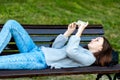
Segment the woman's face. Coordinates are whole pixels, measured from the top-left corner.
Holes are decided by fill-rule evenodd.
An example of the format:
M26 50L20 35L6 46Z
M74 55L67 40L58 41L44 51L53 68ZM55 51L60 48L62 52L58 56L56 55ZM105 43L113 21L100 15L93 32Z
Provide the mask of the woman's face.
M91 42L89 42L88 47L88 48L93 50L95 52L101 51L103 47L104 46L102 46L104 41L103 37L98 37L96 38L91 40Z

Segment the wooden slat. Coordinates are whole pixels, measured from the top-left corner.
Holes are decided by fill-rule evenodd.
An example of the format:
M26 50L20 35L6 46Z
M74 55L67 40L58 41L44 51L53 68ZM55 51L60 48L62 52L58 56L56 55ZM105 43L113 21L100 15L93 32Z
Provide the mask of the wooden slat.
M28 29L30 28L31 29L66 29L68 25L31 25L23 24L21 25L25 28L29 28ZM95 24L91 24L93 25L89 25L86 27L90 29L91 28L99 28L97 29L103 28L101 24L96 24L98 25ZM0 28L4 27L3 26L3 24L0 24Z
M31 34L57 34L64 33L67 28L67 26L65 25L23 25L24 28ZM104 34L104 33L102 25L88 25L84 32L82 33L85 34ZM1 28L4 26L0 25L0 31L1 29ZM33 29L35 30L32 30Z
M23 27L27 28L40 29L66 29L68 25L24 25L23 23ZM93 25L89 25L86 27L90 29L91 28L99 28L97 29L103 28L101 24L99 25L100 24L96 25L92 24ZM34 27L33 28L33 26L34 26Z
M7 54L11 53L10 54L12 53L16 53L16 50L18 53L17 49L18 51L17 47L12 47L16 45L14 44L9 44L8 47L6 47L2 53L0 55ZM49 43L37 43L39 44L35 44L39 47L43 46L47 47L51 47L51 45L52 43L47 44ZM87 46L87 43L84 43L82 44L79 45L84 47L86 44Z
M26 29L29 34L62 34L67 30L65 29L33 29L35 30L31 29ZM82 34L87 34L91 35L92 34L104 34L104 33L103 29L85 29ZM75 30L75 32L76 32L76 31Z
M32 37L33 41L37 42L41 41L39 42L51 42L54 38L55 40L56 36L32 36L31 39ZM88 42L92 40L90 39L93 39L99 36L82 36L81 38L81 42Z
M39 36L31 36L32 40L35 42L53 42L53 41L57 36L58 35L54 36L50 36L52 35L48 36L40 35L41 36L37 35ZM88 42L92 40L90 39L94 39L94 38L102 36L103 35L96 35L92 36L81 36L81 42ZM15 41L10 41L13 42ZM13 44L13 43L12 42L12 44Z
M7 78L13 77L11 78L16 77L25 77L40 76L49 76L54 75L52 76L59 75L71 75L75 74L73 75L80 74L99 74L103 73L101 74L115 73L119 73L120 71L120 64L117 65L113 66L115 67L105 67L93 66L87 67L77 68L79 67L75 68L71 68L57 69L50 69L36 70L0 70L0 78L6 78L9 77Z

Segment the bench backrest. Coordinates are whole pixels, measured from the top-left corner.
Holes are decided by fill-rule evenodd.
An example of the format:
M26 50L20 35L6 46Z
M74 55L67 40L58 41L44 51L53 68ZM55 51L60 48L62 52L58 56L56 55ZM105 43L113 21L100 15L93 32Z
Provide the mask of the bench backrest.
M62 34L66 31L67 27L67 25L23 25L23 26L27 31L30 35L34 42L39 46L48 46L46 47L50 46L58 34ZM88 26L84 31L81 37L81 44L79 45L83 46L85 45L92 39L99 36L103 36L104 35L104 31L102 25L88 25ZM18 53L18 51L16 47L14 46L16 46L13 39L11 41L4 50L2 54L3 55L13 53ZM0 25L0 30L2 27L2 25ZM74 34L76 32L75 30Z

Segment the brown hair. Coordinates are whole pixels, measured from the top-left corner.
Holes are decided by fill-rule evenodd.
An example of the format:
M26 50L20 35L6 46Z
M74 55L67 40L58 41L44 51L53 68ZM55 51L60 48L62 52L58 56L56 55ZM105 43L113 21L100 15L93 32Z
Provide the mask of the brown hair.
M108 65L112 59L112 48L108 40L104 37L103 36L104 41L102 47L103 45L103 49L99 52L94 53L94 55L96 58L95 65L104 66Z

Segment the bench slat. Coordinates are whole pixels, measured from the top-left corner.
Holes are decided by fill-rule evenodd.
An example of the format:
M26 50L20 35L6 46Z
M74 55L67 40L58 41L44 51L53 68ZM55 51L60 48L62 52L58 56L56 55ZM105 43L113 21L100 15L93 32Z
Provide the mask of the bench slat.
M32 36L33 41L37 42L41 41L39 42L51 42L54 38L55 40L56 36ZM92 40L90 39L93 39L99 36L82 36L81 38L81 42L88 42Z
M16 53L19 53L18 49L17 48L17 47L10 48L12 47L6 47L2 53L0 55L4 55ZM40 46L38 47L43 46L47 47L51 46L51 44L47 44L43 43L45 44L37 44L37 46ZM81 46L83 46L87 45L87 43L85 44L81 44ZM11 45L9 46L15 46L15 44ZM17 50L16 51L16 49L17 49Z
M68 25L31 25L23 24L21 25L25 28L27 28L30 29L28 28L33 29L66 29ZM91 24L93 25L89 25L86 27L90 29L91 28L98 28L99 29L104 27L100 24L95 25L97 24L95 24ZM3 24L0 24L0 28L4 27L3 26Z
M93 74L99 74L97 73L101 74L102 72L102 74L115 73L119 73L120 71L120 64L117 64L119 65L115 65L114 67L103 67L95 66L85 67L77 68L79 67L75 68L71 68L57 69L52 69L38 70L0 70L0 78L5 78L9 77L7 78L14 77L24 77L39 76L49 76L54 75L52 76L59 75L68 75L75 74L73 75L80 74L90 74L88 73Z
M31 38L32 38L34 42L53 42L53 40L57 37L55 36L31 36ZM93 39L99 36L97 35L93 36L81 36L81 42L88 42L92 40L90 39ZM103 35L98 35L101 36ZM11 40L11 42L12 42L12 41ZM13 40L13 42L14 42L14 41Z
M67 30L65 29L34 29L36 30L30 29L26 29L29 34L61 34L65 32ZM90 35L95 34L99 35L97 34L104 34L104 33L103 29L85 29L83 32L83 34L89 34ZM76 31L75 30L75 32L76 32Z

